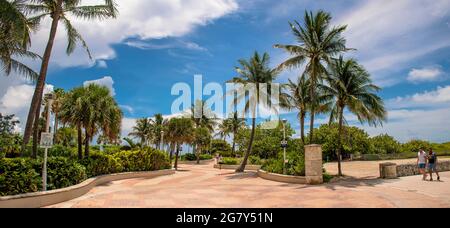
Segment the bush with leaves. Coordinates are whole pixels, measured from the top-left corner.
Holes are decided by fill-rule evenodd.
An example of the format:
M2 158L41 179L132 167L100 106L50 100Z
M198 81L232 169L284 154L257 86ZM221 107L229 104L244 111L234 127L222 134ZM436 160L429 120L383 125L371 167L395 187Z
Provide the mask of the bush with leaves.
M420 149L425 149L423 150L428 151L432 146L433 145L429 142L421 140L412 140L402 145L402 152L407 153L418 153Z
M213 139L211 142L211 154L215 155L217 153L224 157L230 157L232 152L232 150L231 146L227 141L219 139Z
M123 169L119 159L118 159L112 155L105 154L101 153L91 153L90 157L85 158L80 161L81 164L86 167L86 172L89 178L90 177L100 176L102 175L122 172Z
M373 153L376 154L394 154L401 153L402 149L402 148L401 144L392 137L386 134L385 134L374 137L370 139L373 145Z
M36 171L35 167L40 167L40 163L36 160L22 158L8 159L0 159L0 196L13 195L31 192L39 191L42 187L42 182L41 178L40 173Z
M49 157L48 162L47 172L48 180L48 187L47 185L48 190L52 190L57 189L69 187L80 183L87 179L86 168L74 160L64 157Z

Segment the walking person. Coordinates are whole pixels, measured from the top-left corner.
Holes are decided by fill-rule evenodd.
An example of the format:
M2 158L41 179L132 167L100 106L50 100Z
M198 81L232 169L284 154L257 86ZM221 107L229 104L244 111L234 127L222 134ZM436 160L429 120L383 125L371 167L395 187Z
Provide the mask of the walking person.
M423 176L423 181L425 181L427 176L426 170L427 156L426 152L421 148L418 154L418 156L417 163L420 174L424 175Z
M430 181L433 181L433 172L435 172L437 176L437 180L440 181L440 177L436 167L437 163L437 156L433 151L431 148L429 151L428 157L427 155L428 161L428 171L430 175Z

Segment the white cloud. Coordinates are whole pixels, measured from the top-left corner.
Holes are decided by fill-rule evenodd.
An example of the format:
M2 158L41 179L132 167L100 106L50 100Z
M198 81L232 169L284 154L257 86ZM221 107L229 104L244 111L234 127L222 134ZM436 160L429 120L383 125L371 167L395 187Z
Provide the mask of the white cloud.
M376 128L365 126L363 128L368 131L369 134L373 136L386 133L393 136L402 142L405 142L414 139L418 139L429 140L435 142L446 142L450 141L450 117L450 108L441 108L443 109L429 110L397 110L389 111L389 121L382 127Z
M408 80L412 82L417 82L434 81L439 80L444 73L440 67L428 67L430 68L415 69L415 68L411 70L408 76Z
M130 106L126 105L119 105L120 108L132 114L134 113L134 108Z
M162 0L143 1L141 0L118 0L120 14L118 18L94 22L71 18L74 25L85 39L93 54L94 60L103 59L112 59L117 55L110 45L120 43L130 37L144 40L149 39L155 39L167 37L180 37L192 31L195 27L207 24L217 19L234 11L239 7L235 0ZM88 59L87 54L79 47L72 56L68 57L65 53L67 41L65 29L61 23L56 39L54 50L52 54L52 63L61 67L78 66L91 66L95 63ZM40 31L33 38L32 49L38 53L42 53L48 38L48 33L50 26L50 19L47 18L42 24ZM104 1L96 0L89 1L83 1L84 4L89 5ZM194 45L188 44L192 48L199 48Z
M387 105L389 108L393 108L397 109L402 108L406 108L429 107L435 107L450 106L450 86L440 87L433 91L427 91L420 93L415 93L417 94L402 97L398 97L387 101Z
M100 61L97 61L97 67L100 68L104 68L102 69L108 68L108 66L106 62L107 61L102 60L98 60Z
M9 115L14 114L18 119L21 122L19 128L15 130L23 129L21 128L25 123L31 102L34 92L35 86L27 84L22 84L20 85L13 85L8 88L5 93L0 99L0 112L4 114ZM44 90L44 94L47 93L52 92L54 88L53 85L46 85Z
M110 91L111 96L115 96L116 95L115 90L113 86L114 85L114 81L111 76L106 76L100 79L89 81L85 81L83 85L86 87L87 86L91 84L96 84L98 85L107 87Z
M418 0L413 3L408 0L377 0L360 2L357 6L342 14L335 24L348 24L348 29L345 35L349 47L359 49L351 55L356 55L374 76L377 83L382 82L386 85L391 85L399 82L403 79L392 79L390 74L382 73L386 70L391 70L394 65L396 69L406 68L408 63L413 60L437 50L450 46L450 41L448 37L450 34L450 30L441 30L446 25L441 22L449 16L450 1L446 0Z
M122 138L124 137L128 137L128 135L132 130L133 128L136 124L136 119L130 118L123 118L122 121Z

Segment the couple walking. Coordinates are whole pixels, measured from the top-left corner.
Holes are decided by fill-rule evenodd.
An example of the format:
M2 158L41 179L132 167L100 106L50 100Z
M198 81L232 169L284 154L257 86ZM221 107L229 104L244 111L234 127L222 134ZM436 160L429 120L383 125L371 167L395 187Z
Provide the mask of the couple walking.
M429 150L429 153L427 153L421 148L418 154L417 164L418 164L419 171L423 176L423 180L425 181L427 177L427 174L431 175L430 176L430 181L433 181L433 172L435 172L437 176L437 180L440 181L440 177L436 167L437 163L437 157L435 153L434 153L432 149ZM426 171L427 171L428 168L428 174Z

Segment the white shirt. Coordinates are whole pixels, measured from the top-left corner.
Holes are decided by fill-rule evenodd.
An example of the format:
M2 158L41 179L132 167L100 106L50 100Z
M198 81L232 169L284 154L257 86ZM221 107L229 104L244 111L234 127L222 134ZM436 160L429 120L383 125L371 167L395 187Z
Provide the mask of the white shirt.
M419 164L426 164L426 153L424 152L419 152L418 154Z

